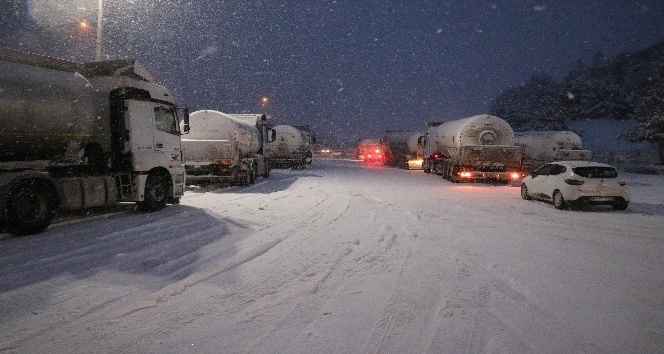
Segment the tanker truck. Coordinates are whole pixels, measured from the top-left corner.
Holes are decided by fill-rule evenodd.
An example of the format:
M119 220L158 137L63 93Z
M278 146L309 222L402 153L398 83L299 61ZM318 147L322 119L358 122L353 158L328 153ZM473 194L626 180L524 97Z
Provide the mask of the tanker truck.
M269 158L266 152L268 133L265 114L240 114L232 115L213 110L202 110L191 113L190 118L190 133L187 138L182 139L182 145L187 181L200 184L212 182L225 182L238 185L246 185L253 184L259 175L265 178L269 177L270 169Z
M522 165L524 172L529 172L539 167L544 164L554 161L567 160L583 160L590 161L593 153L589 150L584 150L582 146L582 140L576 133L569 131L530 131L528 132L515 132L515 136L514 141L516 146L522 146L524 150L523 164Z
M521 165L522 153L522 148L514 145L514 136L513 131L509 124L500 118L492 115L478 115L470 117L441 123L429 123L426 134L421 140L424 152L423 170L427 173L434 172L453 182L481 180L490 180L506 182L522 177Z
M310 130L309 125L290 126L292 125L277 125L272 128L275 133L275 140L269 143L268 148L270 152L270 163L276 168L293 168L302 169L311 164L313 155L311 148L313 141Z
M51 224L54 214L114 206L119 202L136 202L139 210L149 212L161 210L169 203L177 204L185 189L180 136L181 132L177 108L170 93L167 89L152 82L148 73L132 59L81 63L4 48L0 48L0 206L0 228L15 235L27 235L41 232ZM187 114L184 108L184 131L188 129Z
M394 166L406 169L422 169L423 157L423 148L418 143L425 132L419 132L392 130L386 130L384 140L387 145L388 152L386 152L386 165Z

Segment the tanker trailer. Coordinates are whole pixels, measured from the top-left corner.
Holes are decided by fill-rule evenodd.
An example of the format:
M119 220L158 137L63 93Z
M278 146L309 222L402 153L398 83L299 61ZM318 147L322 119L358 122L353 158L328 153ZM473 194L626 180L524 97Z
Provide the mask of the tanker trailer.
M120 60L86 63L79 63L0 47L0 116L2 120L0 146L0 229L16 235L25 235L41 232L50 225L55 213L114 206L119 202L136 202L140 210L149 212L163 209L167 203L177 203L184 192L184 169L181 164L180 126L176 107L168 90L151 82L148 73L132 60Z
M528 132L515 132L515 145L523 147L524 151L523 164L524 172L529 172L545 164L553 161L570 160L581 160L590 161L593 153L589 150L584 150L580 136L573 132L569 131L530 131Z
M264 148L267 144L266 116L258 114L239 115L235 116L212 110L203 110L190 113L190 133L186 139L182 139L182 146L186 173L188 182L200 183L217 182L228 182L232 184L248 185L254 183L258 175L267 178L270 172L268 158L264 154Z
M310 129L308 125L293 126L289 125L277 125L272 128L275 132L275 139L268 146L270 153L270 161L273 166L279 168L296 168L301 169L312 162L312 158L313 154L311 148L312 139Z
M423 140L424 156L423 170L428 173L433 172L453 182L480 180L492 180L508 182L521 177L521 170L522 148L514 145L514 135L512 129L508 123L498 117L490 115L479 115L441 123L430 123Z
M406 169L422 169L423 155L422 156L423 149L418 143L418 142L425 132L400 131L394 130L386 130L384 141L387 146L386 157L386 165L395 166Z

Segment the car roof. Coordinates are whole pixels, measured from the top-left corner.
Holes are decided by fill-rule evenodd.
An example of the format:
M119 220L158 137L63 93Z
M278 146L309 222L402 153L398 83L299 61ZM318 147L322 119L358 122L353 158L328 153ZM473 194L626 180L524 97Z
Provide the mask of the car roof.
M616 167L603 163L591 161L577 160L570 160L568 161L558 161L552 162L552 163L564 165L568 166L572 168L579 167L607 167L614 168Z

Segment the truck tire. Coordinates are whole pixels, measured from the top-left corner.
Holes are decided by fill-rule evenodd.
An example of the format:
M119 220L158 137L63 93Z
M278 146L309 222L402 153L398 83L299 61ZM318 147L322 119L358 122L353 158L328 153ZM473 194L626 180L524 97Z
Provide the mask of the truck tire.
M19 236L29 235L39 233L46 229L51 223L56 205L56 197L52 190L43 184L35 182L24 182L15 187L10 196L8 201L7 220L7 229L11 234Z
M158 174L150 174L147 179L144 194L144 200L138 203L138 209L144 212L155 212L164 209L167 203L168 197L168 190L169 190L166 179L162 176Z

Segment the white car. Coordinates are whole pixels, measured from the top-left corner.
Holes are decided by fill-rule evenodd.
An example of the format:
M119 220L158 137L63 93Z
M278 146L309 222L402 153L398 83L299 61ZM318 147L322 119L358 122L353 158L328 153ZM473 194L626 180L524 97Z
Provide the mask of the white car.
M571 206L585 204L605 204L612 205L614 209L623 210L627 208L630 198L630 194L627 181L618 177L618 171L612 166L606 164L588 161L558 161L543 165L524 178L521 184L521 195L524 200L538 199L552 202L557 209L563 209Z

